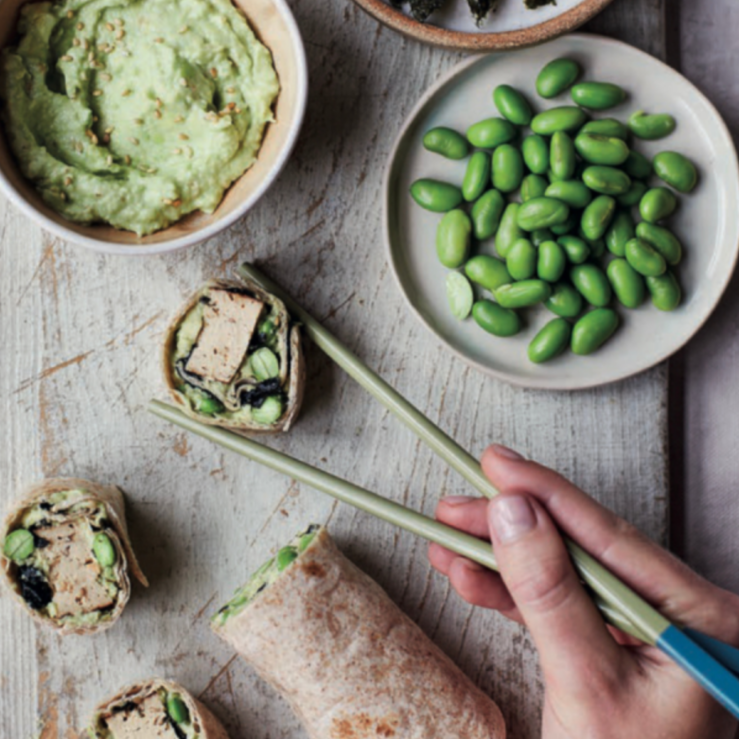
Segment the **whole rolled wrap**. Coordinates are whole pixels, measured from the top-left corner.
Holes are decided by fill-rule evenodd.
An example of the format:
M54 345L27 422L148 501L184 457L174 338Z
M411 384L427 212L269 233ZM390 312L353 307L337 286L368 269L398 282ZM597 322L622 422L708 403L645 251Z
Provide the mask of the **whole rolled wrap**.
M128 686L113 697L96 707L87 731L90 739L229 739L225 729L208 709L179 684L166 680L154 678Z
M3 582L12 595L36 621L50 626L61 633L91 634L110 628L119 618L130 598L131 584L129 572L146 587L148 582L139 565L131 545L126 523L124 497L118 488L76 478L54 478L35 485L13 504L3 524L0 560ZM95 537L104 537L103 543L98 539L98 551L108 558L104 566L97 560L93 547ZM10 536L20 537L28 545L14 543ZM32 552L26 557L21 556L32 547Z
M391 600L381 587L340 553L326 530L321 527L297 557L275 578L269 562L254 577L213 620L213 630L230 645L287 700L313 739L364 739L386 737L409 739L505 739L504 721L496 704L473 684L449 658Z
M163 347L164 378L171 397L186 414L205 424L219 426L244 435L271 434L288 431L298 416L302 404L305 382L305 367L301 344L301 328L294 323L283 302L248 280L211 280L189 299L167 330ZM254 324L228 331L229 326L222 316L222 310L233 306L223 306L211 299L215 295L222 297L230 295L236 299L263 306ZM204 356L192 357L207 342L208 352ZM222 364L210 366L209 358L222 359ZM233 315L249 318L247 305L245 310ZM225 373L218 380L205 374ZM263 359L254 370L255 356ZM210 321L211 333L206 336ZM222 331L217 331L220 320Z

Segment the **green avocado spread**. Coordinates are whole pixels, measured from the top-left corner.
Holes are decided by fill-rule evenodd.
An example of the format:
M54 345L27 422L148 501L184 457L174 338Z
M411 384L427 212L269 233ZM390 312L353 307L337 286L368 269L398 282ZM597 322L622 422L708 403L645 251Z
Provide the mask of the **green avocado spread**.
M214 212L228 187L254 164L280 87L270 53L256 38L243 15L227 0L66 0L23 5L19 21L17 45L0 54L0 100L5 131L24 176L33 182L44 201L66 219L81 223L105 223L143 236L166 227L193 211Z

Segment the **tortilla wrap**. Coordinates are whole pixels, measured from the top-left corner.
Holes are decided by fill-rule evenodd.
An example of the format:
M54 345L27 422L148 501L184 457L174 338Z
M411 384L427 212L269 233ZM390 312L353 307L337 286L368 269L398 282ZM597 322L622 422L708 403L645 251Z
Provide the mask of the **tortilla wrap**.
M216 616L212 628L290 703L312 739L374 739L378 737L468 739L505 739L504 721L496 704L470 681L458 667L394 604L380 586L341 554L325 529L321 528L307 547L284 572L243 607L224 619Z
M17 578L19 566L0 551L0 559L3 582L12 595L30 614L36 621L49 625L61 633L89 634L99 632L111 627L119 618L130 597L131 586L129 572L144 586L148 586L148 581L140 567L132 547L125 519L125 505L122 492L115 486L105 486L86 480L75 478L54 478L42 482L32 487L19 499L14 502L3 524L2 539L19 527L25 514L40 503L49 506L49 517L55 519L56 524L74 520L75 516L66 516L66 508L71 505L78 506L89 503L102 505L108 521L104 532L110 540L116 552L114 569L118 591L114 604L97 623L82 623L60 622L42 611L31 608L22 596ZM60 502L50 506L50 497L69 491L80 491L80 495L69 501Z
M211 280L190 298L166 331L163 347L163 365L165 382L172 398L185 414L205 424L226 428L245 436L280 433L288 431L296 420L302 404L305 384L305 364L302 351L300 327L293 322L283 302L265 291L250 280ZM280 367L279 372L280 390L285 397L284 411L277 421L268 424L260 423L248 418L232 418L233 414L225 413L210 414L199 412L184 390L186 383L178 373L173 360L176 351L178 332L187 316L211 290L235 291L248 295L265 304L268 310L279 318L279 326L274 339ZM239 391L246 389L247 385L238 383L238 378L230 386L229 393L234 399L239 397ZM247 365L247 356L241 366Z
M204 705L181 686L174 682L155 678L130 685L123 689L116 695L97 706L94 712L87 731L90 739L118 739L107 726L107 719L113 715L120 714L123 707L141 703L154 694L176 694L188 709L189 719L185 734L190 739L229 739L223 726ZM163 727L159 726L159 731L150 735L169 737L171 722ZM149 735L140 729L138 736L142 739L149 739ZM158 719L162 719L161 714Z

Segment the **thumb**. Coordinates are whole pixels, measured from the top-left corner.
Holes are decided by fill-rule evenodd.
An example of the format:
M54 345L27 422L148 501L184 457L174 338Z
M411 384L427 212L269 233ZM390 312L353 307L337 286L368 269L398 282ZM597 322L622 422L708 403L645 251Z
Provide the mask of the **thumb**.
M535 499L523 494L503 494L491 501L488 507L488 523L502 578L532 635L538 649L544 674L548 680L556 680L558 674L570 682L576 674L592 674L595 665L603 665L604 669L616 669L621 655L618 646L609 633L601 616L581 585L559 532L544 508Z

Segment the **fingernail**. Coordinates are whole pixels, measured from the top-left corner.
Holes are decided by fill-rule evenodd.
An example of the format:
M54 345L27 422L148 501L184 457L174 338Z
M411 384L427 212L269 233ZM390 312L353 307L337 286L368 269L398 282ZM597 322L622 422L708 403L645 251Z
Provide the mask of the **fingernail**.
M476 499L469 496L449 496L444 498L443 498L442 502L451 506L457 506L471 503Z
M496 455L515 461L520 461L525 459L522 455L515 451L505 446L497 444L492 444L491 448Z
M537 522L536 515L527 497L516 495L506 495L495 499L489 506L488 515L490 525L498 541L505 544L514 542L534 528Z

